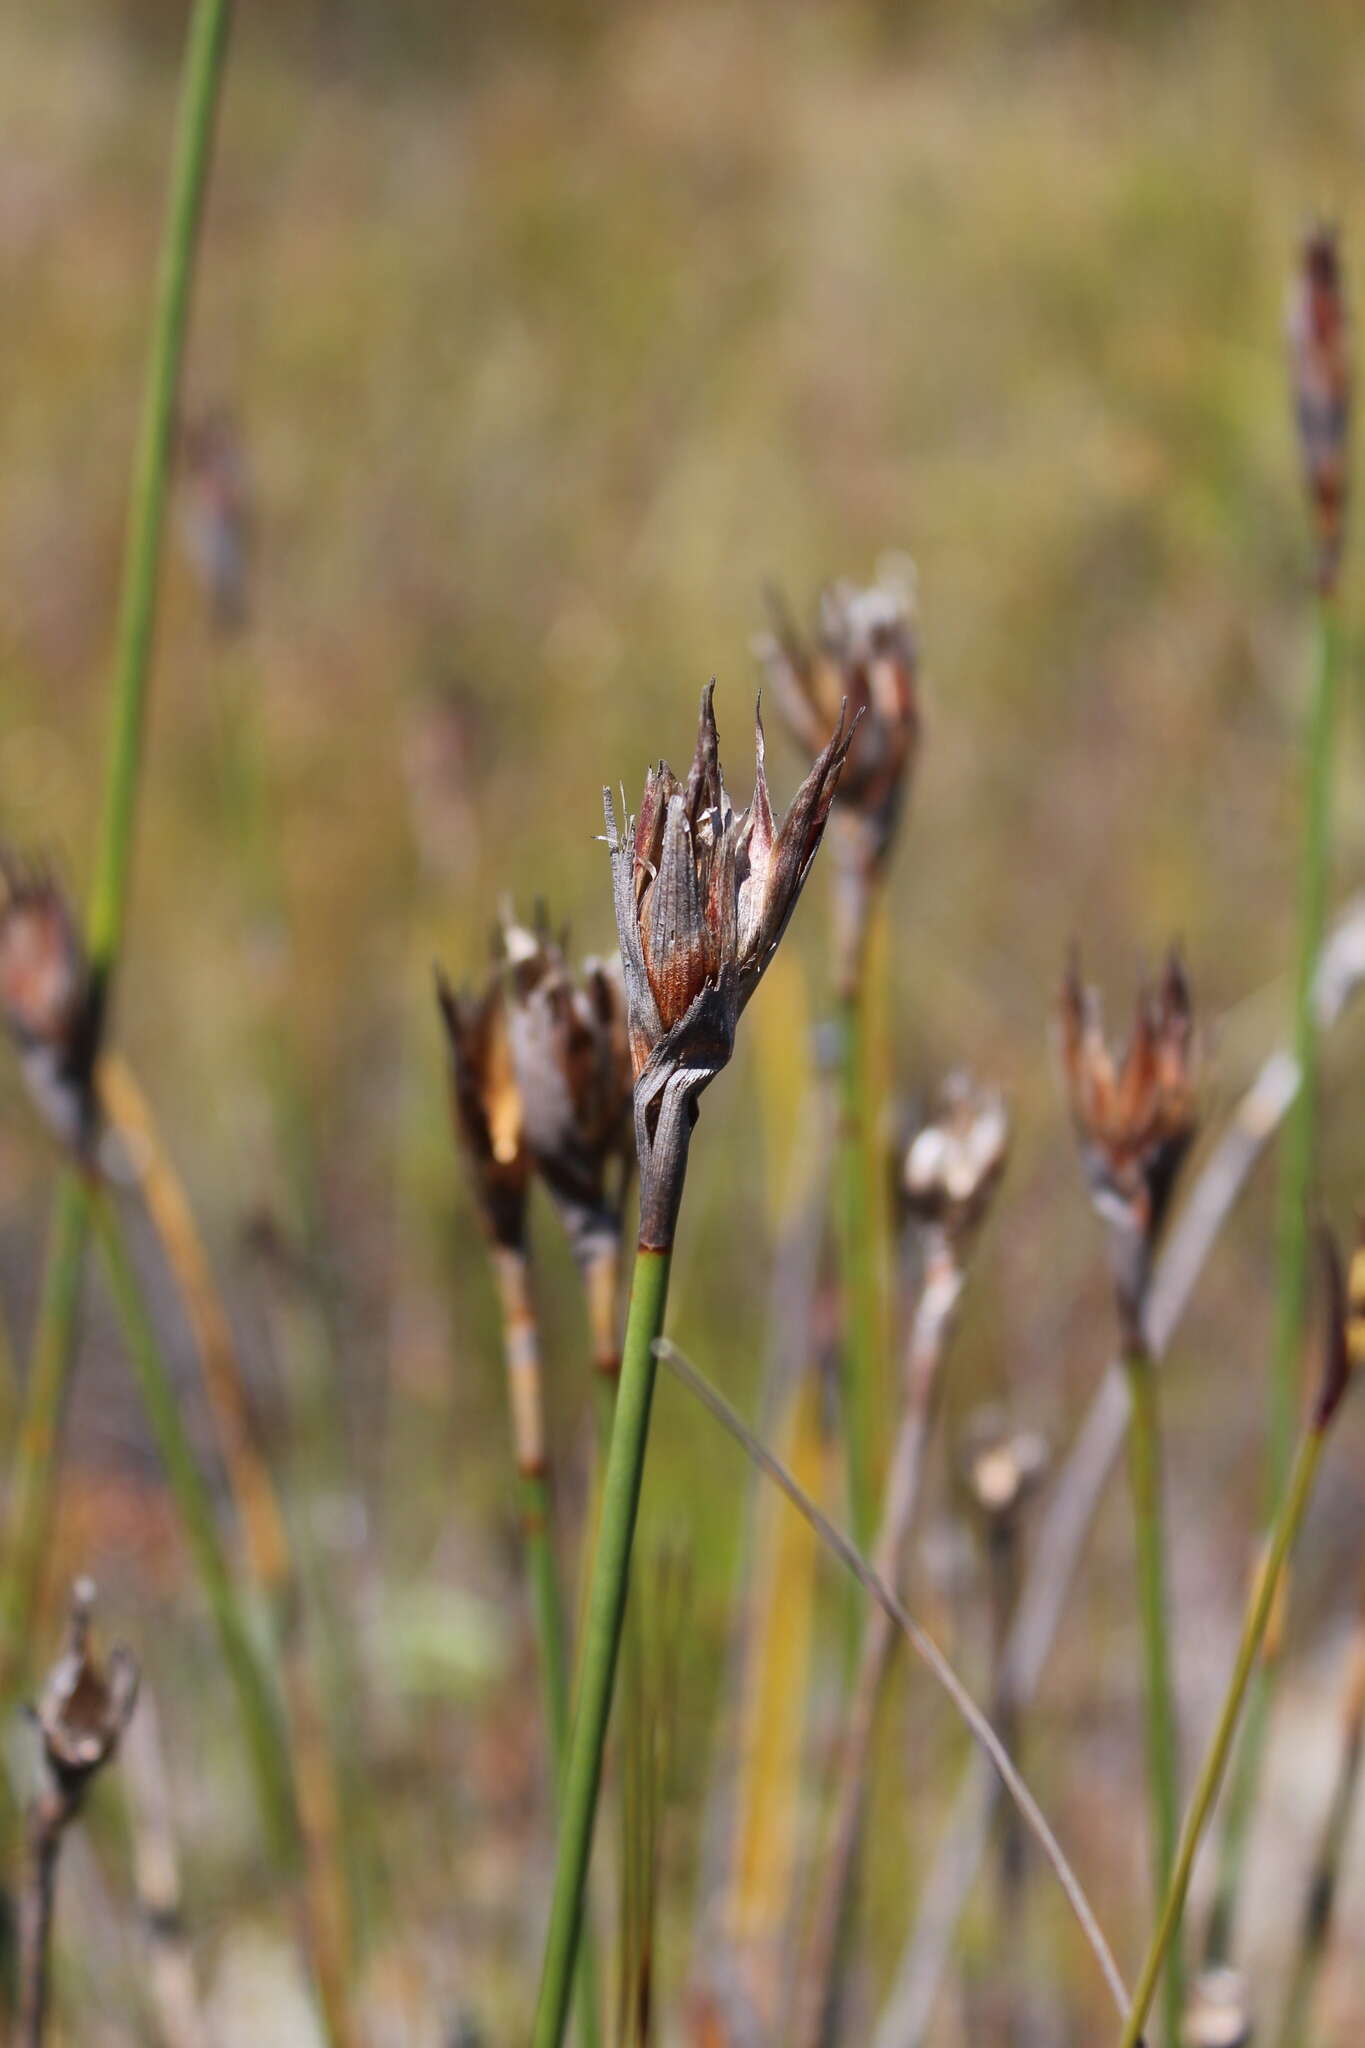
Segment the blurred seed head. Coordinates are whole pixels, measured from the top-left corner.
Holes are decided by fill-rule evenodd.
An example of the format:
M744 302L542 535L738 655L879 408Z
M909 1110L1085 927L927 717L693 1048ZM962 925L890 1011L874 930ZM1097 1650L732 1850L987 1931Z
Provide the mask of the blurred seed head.
M1291 286L1287 320L1291 381L1303 467L1317 541L1317 582L1326 593L1336 587L1343 544L1348 482L1351 397L1350 331L1343 284L1338 237L1334 226L1318 223L1309 228L1302 241L1298 266Z
M766 779L762 722L756 721L756 780L751 802L737 814L723 780L711 685L703 693L696 751L685 783L663 762L649 772L639 811L619 832L611 793L605 792L607 842L612 855L614 899L623 966L641 1171L642 1233L668 1229L668 1239L646 1234L645 1242L670 1242L672 1218L654 1203L660 1185L680 1191L680 1157L699 1091L730 1060L739 1016L776 951L823 836L834 792L856 728L842 708L836 726L780 822L774 819ZM654 1155L666 1104L668 1128L663 1153Z
M25 1082L38 1108L61 1143L86 1156L92 1148L97 1126L94 1078L98 1013L89 970L74 912L53 873L46 865L0 848L0 1013L18 1050Z
M525 1249L525 1210L532 1159L526 1142L523 1106L514 1071L505 990L500 976L494 976L484 990L476 994L456 993L438 968L436 978L438 1004L446 1032L452 1112L456 1134L467 1159L485 1230L495 1247L518 1251Z
M1181 2031L1183 2048L1248 2048L1252 2038L1252 2024L1247 1988L1240 1974L1231 1968L1219 1967L1203 1972L1196 1981L1187 2002Z
M73 1588L65 1649L48 1675L36 1712L45 1760L58 1786L68 1795L77 1793L114 1752L135 1706L139 1676L136 1664L126 1651L116 1648L103 1665L95 1658L91 1645L91 1625L97 1592L92 1581L83 1577Z
M1196 1133L1198 1057L1190 986L1178 949L1171 949L1159 984L1140 988L1132 1033L1121 1057L1115 1057L1105 1039L1098 995L1083 983L1074 958L1064 984L1060 1006L1063 1071L1072 1115L1095 1207L1107 1225L1121 1314L1135 1322L1130 1334L1137 1334L1154 1249L1165 1219L1178 1172Z
M974 1504L987 1525L1012 1525L1045 1476L1051 1458L1047 1441L1039 1432L1014 1428L1001 1408L991 1406L977 1410L968 1421L961 1460L962 1477Z
M919 1221L942 1229L961 1258L988 1210L1005 1167L1009 1142L1009 1120L1004 1098L997 1089L977 1085L966 1073L954 1072L944 1083L933 1115L911 1140L905 1157L902 1186L906 1210Z
M614 1251L619 1241L623 1203L634 1158L633 1087L624 980L619 960L587 960L576 975L542 920L532 931L507 919L503 935L507 963L509 1040L528 1148L559 1209L579 1261L586 1266L604 1249Z

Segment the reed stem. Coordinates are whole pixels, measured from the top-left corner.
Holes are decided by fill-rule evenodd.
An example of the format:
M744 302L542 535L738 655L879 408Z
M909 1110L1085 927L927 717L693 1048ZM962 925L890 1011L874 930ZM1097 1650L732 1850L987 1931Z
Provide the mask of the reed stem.
M1167 1593L1158 1396L1154 1363L1145 1349L1133 1349L1125 1362L1132 1406L1128 1438L1144 1660L1147 1773L1152 1835L1151 1848L1156 1909L1159 1913L1175 1866L1179 1829L1177 1732L1169 1657L1169 1606ZM1172 1947L1165 1974L1163 2007L1165 2038L1171 2048L1179 2041L1183 1994L1178 1943Z
M1272 1613L1285 1563L1296 1539L1313 1487L1324 1441L1323 1430L1315 1426L1302 1442L1273 1531L1268 1555L1249 1604L1229 1687L1184 1823L1175 1864L1121 2040L1121 2048L1138 2048L1162 1969L1178 1935L1196 1854L1221 1784L1248 1687Z
M177 1398L113 1209L107 1197L100 1194L91 1203L94 1226L141 1398L163 1463L238 1700L259 1801L274 1858L283 1865L293 1864L297 1847L297 1827L292 1776L276 1706L256 1652L220 1538L210 1496L181 1419Z
M629 1584L630 1565L657 1367L653 1346L662 1332L672 1251L641 1245L637 1253L611 1442L603 1484L597 1543L580 1657L577 1698L562 1796L559 1852L532 2048L558 2048L563 2039L581 1923L605 1744Z
M850 1524L857 1547L866 1551L875 1540L877 1508L875 1474L876 1381L878 1352L878 1294L872 1207L868 1182L865 1019L866 975L860 975L858 982L840 994L838 1013L840 1052L840 1112L838 1158L839 1247L843 1294L844 1352L843 1394Z
M200 223L227 45L230 0L196 0L187 42L140 423L134 461L111 690L112 732L87 934L95 1000L103 1023L124 931L134 822L140 782L147 692L178 390ZM58 1439L77 1324L88 1217L87 1194L73 1169L66 1169L57 1196L5 1548L4 1581L0 1601L0 1691L7 1691L30 1630L58 1470Z
M1322 947L1330 869L1332 767L1341 646L1339 608L1333 593L1319 592L1316 616L1315 677L1304 750L1305 779L1299 898L1293 1043L1300 1084L1286 1117L1281 1150L1276 1219L1276 1309L1269 1393L1266 1499L1267 1526L1273 1520L1285 1491L1298 1407L1298 1374L1307 1310L1310 1239L1309 1221L1318 1095L1319 1035L1314 991L1318 957ZM1231 1949L1241 1875L1267 1741L1277 1663L1271 1657L1256 1672L1224 1819L1217 1877L1204 1949L1210 1965L1226 1961Z

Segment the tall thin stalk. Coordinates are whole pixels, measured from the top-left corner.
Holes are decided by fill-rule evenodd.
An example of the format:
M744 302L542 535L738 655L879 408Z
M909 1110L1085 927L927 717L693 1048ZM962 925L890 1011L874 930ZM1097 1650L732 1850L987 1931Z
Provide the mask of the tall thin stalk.
M1277 1195L1276 1250L1276 1313L1270 1382L1266 1485L1267 1527L1277 1514L1287 1482L1298 1403L1298 1372L1303 1342L1308 1283L1310 1207L1318 1097L1319 1036L1314 974L1323 939L1330 867L1332 759L1340 669L1341 634L1338 604L1333 591L1323 591L1317 601L1315 677L1305 749L1304 820L1300 872L1293 1043L1300 1084L1286 1119ZM1223 1825L1215 1893L1206 1936L1207 1960L1214 1964L1230 1953L1241 1874L1264 1758L1277 1665L1268 1657L1255 1674Z
M199 229L227 45L231 0L196 0L187 42L139 432L133 470L111 693L112 727L101 829L89 908L88 945L101 1019L106 1013L125 923L134 824L142 763L147 691L176 409ZM89 1220L86 1191L73 1169L63 1174L54 1216L5 1548L4 1582L0 1592L0 1690L28 1638L58 1470L57 1444L79 1309L83 1258Z
M1230 1684L1188 1809L1172 1874L1121 2039L1121 2048L1139 2048L1143 2030L1163 1968L1177 1940L1195 1857L1222 1780L1244 1702L1280 1586L1282 1572L1301 1525L1313 1487L1325 1437L1324 1424L1317 1422L1302 1442L1274 1528L1268 1554L1247 1611Z
M1177 1733L1168 1647L1170 1630L1167 1591L1158 1398L1155 1366L1149 1353L1140 1349L1131 1351L1125 1362L1132 1406L1128 1438L1144 1659L1147 1771L1152 1835L1151 1848L1156 1907L1159 1912L1174 1870L1179 1828ZM1178 1943L1171 1949L1164 1981L1164 2038L1173 2048L1179 2039L1183 1992Z
M866 1550L876 1538L877 1505L875 1442L879 1311L867 1140L866 989L864 976L857 985L840 994L837 1015L840 1050L840 1112L837 1168L839 1252L843 1294L844 1364L843 1395L847 1444L849 1514L855 1541Z
M630 1565L657 1366L653 1347L662 1332L672 1252L642 1243L637 1252L612 1434L602 1492L595 1561L581 1649L572 1738L562 1792L559 1853L532 2048L559 2048L566 2024L602 1770L603 1756L625 1611Z

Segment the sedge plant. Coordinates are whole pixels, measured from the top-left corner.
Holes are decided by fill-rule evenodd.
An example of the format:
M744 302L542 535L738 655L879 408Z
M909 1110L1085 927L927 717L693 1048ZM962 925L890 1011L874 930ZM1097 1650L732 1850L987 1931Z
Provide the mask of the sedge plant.
M739 1017L777 949L819 846L855 726L844 712L781 822L775 821L767 788L761 720L756 727L756 782L749 807L737 813L723 781L711 686L704 692L696 751L685 782L663 763L649 773L638 816L618 821L609 790L605 797L607 836L626 991L640 1188L639 1232L614 1422L604 1478L562 1809L559 1851L533 2036L534 2048L558 2048L566 2024L623 1623L656 1371L654 1345L662 1333L674 1238L699 1094L731 1058Z

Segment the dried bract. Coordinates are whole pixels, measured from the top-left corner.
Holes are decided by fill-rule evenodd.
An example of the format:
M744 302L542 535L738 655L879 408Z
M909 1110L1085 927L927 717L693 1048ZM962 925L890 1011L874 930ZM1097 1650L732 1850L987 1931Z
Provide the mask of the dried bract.
M1064 1076L1093 1201L1108 1226L1111 1255L1125 1335L1137 1342L1153 1253L1167 1212L1177 1173L1197 1130L1197 1057L1190 986L1178 950L1171 949L1160 984L1139 991L1133 1032L1121 1059L1115 1059L1105 1041L1097 992L1084 986L1074 961L1064 984L1060 1008Z
M61 1143L87 1157L92 1151L97 1129L94 1071L98 1034L97 1003L75 916L57 880L45 865L0 849L0 1012L18 1050L24 1079L39 1110Z
M920 1222L943 1230L959 1257L966 1251L990 1204L1007 1160L1010 1120L1000 1091L978 1086L965 1074L957 1071L944 1082L935 1112L911 1140L905 1159L902 1184L906 1210Z
M754 643L796 741L814 757L843 702L862 720L839 787L835 826L838 852L840 983L854 976L865 933L870 889L889 852L917 751L921 726L912 573L887 570L867 589L840 580L821 593L814 644L802 638L780 598L770 597L773 628Z
M1291 289L1287 321L1291 380L1301 453L1317 541L1317 577L1319 588L1328 593L1336 587L1342 550L1348 482L1351 377L1349 331L1337 235L1333 227L1317 224L1304 236L1298 268Z
M619 1245L622 1211L634 1157L633 1084L624 983L619 961L587 960L576 976L548 932L508 924L504 934L508 965L508 1029L527 1145L563 1219L578 1261L586 1268Z
M479 995L457 994L438 969L437 997L447 1036L453 1121L469 1163L484 1227L496 1248L519 1251L524 1247L526 1204L531 1165L525 1134L523 1107L514 1071L505 994L500 978L494 978Z
M1183 2048L1248 2048L1252 2038L1251 2011L1246 1987L1240 1973L1230 1968L1218 1967L1204 1972L1196 1982L1186 2007L1181 2030Z
M129 1653L116 1648L103 1666L93 1656L90 1639L96 1588L89 1579L81 1579L73 1589L66 1647L48 1676L36 1713L45 1760L54 1781L68 1797L77 1793L112 1754L130 1718L136 1699L139 1673Z
M1326 1300L1326 1319L1321 1370L1313 1414L1313 1428L1324 1431L1334 1418L1365 1355L1365 1220L1361 1223L1355 1250L1346 1269L1331 1233L1323 1227L1319 1239Z
M774 819L766 781L762 723L756 722L756 783L748 808L737 814L723 782L711 684L703 694L697 749L685 783L664 762L650 771L638 815L619 828L610 791L603 792L626 994L641 1188L642 1243L669 1245L697 1094L731 1057L738 1018L776 951L823 835L833 796L856 726L842 709L836 726L780 823Z

